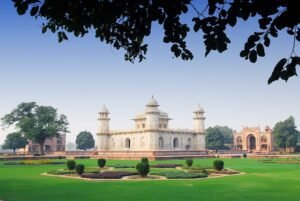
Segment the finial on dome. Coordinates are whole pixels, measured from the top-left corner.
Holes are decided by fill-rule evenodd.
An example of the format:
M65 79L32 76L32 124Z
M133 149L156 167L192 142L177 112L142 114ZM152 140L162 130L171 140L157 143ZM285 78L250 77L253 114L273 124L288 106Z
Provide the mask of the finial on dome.
M200 105L199 103L194 111L194 113L201 112L199 113L204 113L204 111L202 107Z
M105 105L104 103L99 113L104 113L109 114L109 112L106 106Z
M159 106L158 102L155 100L153 94L150 100L146 106Z

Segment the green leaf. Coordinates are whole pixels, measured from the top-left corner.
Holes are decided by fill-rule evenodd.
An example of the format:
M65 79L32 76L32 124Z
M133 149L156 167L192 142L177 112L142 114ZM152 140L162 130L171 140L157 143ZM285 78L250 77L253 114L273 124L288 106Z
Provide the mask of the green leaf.
M274 81L278 80L280 78L281 74L282 71L285 64L286 64L287 60L288 59L284 58L282 59L278 62L274 68L273 72L272 73L272 74L268 80L268 84L270 84Z
M249 58L250 62L255 63L257 60L257 52L255 50L251 50L249 56Z
M270 43L270 40L268 36L266 35L264 38L264 45L267 47L269 47Z
M257 48L257 53L260 57L264 57L265 55L265 53L263 45L260 43L259 43L256 48Z
M38 12L39 11L39 7L37 6L36 6L32 8L30 12L31 17L32 16L35 16Z
M240 57L246 57L249 53L250 52L246 50L242 50L240 53Z

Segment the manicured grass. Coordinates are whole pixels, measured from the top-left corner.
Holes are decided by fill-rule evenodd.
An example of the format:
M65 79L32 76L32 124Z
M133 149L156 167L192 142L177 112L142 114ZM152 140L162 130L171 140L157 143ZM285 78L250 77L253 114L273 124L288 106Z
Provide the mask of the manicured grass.
M103 200L110 201L137 201L141 200L148 201L236 201L299 201L300 183L300 164L263 163L253 159L224 159L225 163L225 167L241 171L246 173L245 175L231 176L213 179L172 181L173 180L129 181L107 181L103 182L78 180L43 176L39 174L56 169L64 168L64 165L36 165L14 166L4 166L2 161L0 164L0 200L9 201L95 201ZM211 166L213 159L199 159L194 161L194 165ZM97 167L97 160L76 160L77 164L81 163L89 167ZM150 164L169 163L184 164L185 160L169 160L165 161L150 161ZM135 165L138 161L114 161L108 160L106 165L115 164L131 164Z

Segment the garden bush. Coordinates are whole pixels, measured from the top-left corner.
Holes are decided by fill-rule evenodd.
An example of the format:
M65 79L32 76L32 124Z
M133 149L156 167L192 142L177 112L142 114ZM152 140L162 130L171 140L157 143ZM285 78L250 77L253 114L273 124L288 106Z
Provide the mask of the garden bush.
M78 175L82 175L84 172L85 166L83 164L80 164L76 165L76 171Z
M98 160L97 163L98 161L98 166L101 168L105 167L106 161L105 159L101 158L102 159L98 159Z
M148 174L150 170L150 168L149 163L145 162L140 162L142 163L138 163L136 166L136 170L137 169L139 175L143 177L146 177Z
M76 162L73 160L68 160L66 163L68 169L70 170L74 170L76 166Z
M153 175L165 176L166 178L171 179L187 179L200 178L207 177L207 174L205 173L198 173L182 172L159 172L157 173L153 173Z
M149 162L148 158L144 157L141 159L142 164L143 163L149 163Z
M245 153L244 152L242 156L244 157L242 158L247 158L247 154Z
M90 159L90 156L75 156L74 159Z
M187 159L186 162L187 166L190 167L193 165L193 160L191 159Z
M214 169L217 169L215 170L221 171L224 167L224 161L222 160L215 160L213 163Z

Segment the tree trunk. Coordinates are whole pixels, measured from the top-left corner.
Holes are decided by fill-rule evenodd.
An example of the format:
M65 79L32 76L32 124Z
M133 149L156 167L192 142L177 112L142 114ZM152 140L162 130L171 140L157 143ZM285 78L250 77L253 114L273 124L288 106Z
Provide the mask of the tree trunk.
M39 143L40 149L40 155L44 155L44 143Z
M16 148L13 148L13 155L17 154L15 152Z

